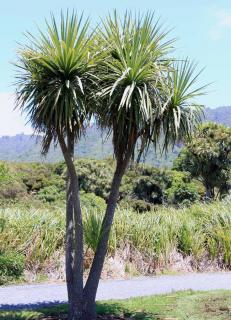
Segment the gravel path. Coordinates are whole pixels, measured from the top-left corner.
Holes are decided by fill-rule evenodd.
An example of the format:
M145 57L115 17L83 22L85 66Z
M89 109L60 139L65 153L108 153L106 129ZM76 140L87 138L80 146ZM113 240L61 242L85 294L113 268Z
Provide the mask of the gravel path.
M186 290L190 289L195 290L201 290L205 291L209 290L224 289L231 290L231 272L229 273L211 273L195 274L197 273L183 275L171 276L142 277L129 280L115 280L101 281L99 287L97 296L97 300L123 299L132 297L153 295L158 294L169 293L173 291ZM32 308L55 304L65 302L67 301L66 284L37 284L35 285L30 285L12 286L0 287L0 309L19 309L27 307Z

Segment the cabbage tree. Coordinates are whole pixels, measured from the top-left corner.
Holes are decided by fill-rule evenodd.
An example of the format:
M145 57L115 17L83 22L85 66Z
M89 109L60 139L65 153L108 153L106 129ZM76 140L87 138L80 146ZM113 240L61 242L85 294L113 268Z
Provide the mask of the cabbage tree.
M173 42L168 40L168 35L154 19L153 15L148 13L147 15L134 17L130 14L126 14L121 21L116 14L108 17L102 24L102 30L93 35L88 34L89 22L84 22L75 15L62 17L59 26L53 17L51 24L47 24L47 33L40 32L40 37L29 36L32 44L21 49L19 53L17 93L17 102L22 111L26 113L35 131L43 135L43 153L47 152L52 141L60 144L68 170L67 194L66 261L68 296L70 308L69 320L91 320L96 318L95 303L96 293L107 250L108 239L113 221L121 181L134 152L138 139L142 140L144 151L152 144L156 146L161 135L164 140L164 149L186 136L190 136L200 119L201 107L194 102L194 98L201 94L203 88L195 87L198 74L194 75L194 66L187 61L178 64L171 58ZM78 176L73 162L74 152L74 144L84 131L84 125L93 114L102 129L112 133L116 167L98 244L87 282L83 289L83 229L79 195Z
M105 59L97 67L97 76L99 80L98 105L96 112L98 122L102 129L112 133L112 140L116 166L101 231L101 235L88 279L85 286L84 293L85 303L90 304L87 308L87 319L95 319L95 300L98 284L107 250L107 245L117 203L121 181L135 150L138 140L142 140L144 151L151 145L157 146L160 137L162 137L164 150L186 136L190 136L201 118L201 106L195 103L195 98L201 94L203 89L196 86L197 79L199 74L195 74L195 65L191 64L186 60L182 62L176 62L171 57L173 41L168 41L168 33L162 30L159 21L155 22L153 14L148 13L144 16L134 17L130 14L125 14L122 20L115 14L103 22L103 28L100 34L101 41L107 54Z
M78 177L74 163L74 144L84 132L85 126L91 115L90 108L90 88L94 81L93 71L95 67L95 57L92 50L92 37L89 31L89 21L77 16L74 12L70 16L67 11L66 15L61 14L61 18L58 23L52 15L50 23L46 22L47 28L46 32L39 31L38 37L28 34L29 45L22 47L18 52L17 95L17 106L25 113L35 132L43 136L43 154L47 153L52 143L59 144L61 148L67 167L68 176L67 183L66 229L66 275L69 305L69 319L82 319L83 293L83 235L82 214L80 205Z

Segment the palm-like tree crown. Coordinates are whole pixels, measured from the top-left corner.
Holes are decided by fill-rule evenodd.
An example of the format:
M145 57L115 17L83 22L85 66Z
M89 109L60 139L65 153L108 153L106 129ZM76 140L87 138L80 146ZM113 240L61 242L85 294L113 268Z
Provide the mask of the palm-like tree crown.
M80 134L89 111L86 104L86 97L88 97L88 91L93 79L91 71L94 66L94 56L91 51L92 45L92 37L88 34L89 26L89 20L83 21L83 17L78 18L74 12L70 17L68 11L65 17L62 13L59 25L53 16L51 18L51 25L47 23L47 33L39 32L40 36L36 38L29 34L28 37L32 44L19 51L19 62L17 65L20 69L18 75L18 79L17 102L20 107L27 115L29 120L36 131L44 133L44 146L46 152L49 147L51 140L56 137L58 131L65 135L70 132L77 138Z
M131 153L136 143L138 138L142 138L147 148L151 142L157 142L161 134L164 135L165 148L186 134L189 134L200 117L200 108L190 100L200 94L202 88L196 89L191 89L198 76L193 76L194 66L190 65L187 61L176 65L169 56L172 49L173 40L167 41L167 32L162 31L158 21L153 24L154 16L149 13L143 17L138 16L133 20L131 14L126 14L123 21L119 20L115 12L114 16L109 16L104 26L101 36L107 52L107 58L99 65L98 70L101 90L99 94L101 101L99 108L99 121L102 127L111 129L113 133L114 152L116 157L125 157L127 152Z

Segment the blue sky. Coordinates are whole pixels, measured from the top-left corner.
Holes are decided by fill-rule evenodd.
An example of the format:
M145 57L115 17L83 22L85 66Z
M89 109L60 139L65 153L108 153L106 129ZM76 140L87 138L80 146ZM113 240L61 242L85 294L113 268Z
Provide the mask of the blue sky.
M14 69L10 62L15 60L18 45L17 42L23 43L25 39L23 34L26 30L36 34L36 25L43 29L44 25L44 17L48 18L51 11L58 16L61 10L69 8L84 12L91 17L93 23L97 20L99 16L104 16L110 11L115 8L121 13L128 9L135 12L139 11L144 12L147 10L155 11L157 16L160 16L162 21L166 27L173 29L170 36L178 38L176 44L178 57L187 57L198 62L198 68L205 68L200 78L201 84L212 83L209 88L209 92L206 96L201 98L199 101L207 106L212 107L227 105L231 105L230 75L231 71L231 0L221 0L217 1L209 0L194 1L172 0L116 0L86 0L82 1L74 0L44 0L36 1L22 0L18 1L14 0L1 1L0 8L0 37L1 41L0 60L0 136L5 134L9 135L22 132L28 133L30 130L29 126L25 126L25 121L17 112L13 111L13 98L11 94L14 90L13 81L14 83Z

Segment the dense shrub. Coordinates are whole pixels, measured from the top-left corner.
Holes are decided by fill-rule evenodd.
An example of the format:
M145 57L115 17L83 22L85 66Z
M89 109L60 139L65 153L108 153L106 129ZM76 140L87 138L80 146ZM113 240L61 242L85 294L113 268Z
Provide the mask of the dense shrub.
M101 209L102 211L106 208L106 204L105 200L100 197L97 196L93 193L89 193L81 192L80 196L81 200L81 204L82 208L86 208L89 210L94 209L94 210L96 209L100 211Z
M13 200L24 197L27 194L25 186L21 183L17 181L10 181L12 182L5 183L1 183L0 188L0 198L3 199L9 200Z
M196 178L203 182L204 186L205 194L206 199L213 199L217 197L223 198L228 194L231 189L231 129L222 125L214 123L205 123L197 129L191 140L187 141L184 147L175 161L174 166L177 170L188 171L194 179Z
M65 198L65 193L64 191L60 191L55 185L49 185L51 186L47 186L39 190L37 194L38 199L44 202L49 202L49 203L53 202L57 202L61 200L62 202Z
M203 193L203 187L201 190L201 184L197 182L191 181L190 180L189 174L183 172L179 172L175 171L172 170L170 174L171 176L171 183L170 188L166 189L166 193L167 203L177 205L188 205L199 200L202 197Z
M143 200L135 199L124 199L119 203L119 207L125 209L131 208L132 209L136 212L143 213L149 211L155 207L150 203Z
M23 197L26 195L26 188L24 184L18 179L17 175L15 175L13 170L11 169L9 165L3 162L0 162L0 198L1 202L5 199L6 201L13 200Z
M18 279L22 276L24 270L25 260L24 256L21 254L14 252L10 251L12 252L8 252L0 253L0 285L17 280Z
M157 185L152 177L146 176L148 177L143 177L139 179L136 182L133 191L136 196L139 200L143 200L152 204L162 204L164 199L163 191L159 185Z
M79 184L81 189L88 193L94 193L98 196L106 200L108 196L110 190L110 186L112 177L114 162L110 159L104 160L98 161L100 160L92 160L85 159L79 160L76 164L78 167Z
M0 161L0 183L6 183L12 180L10 179L12 178L10 172L8 165L4 162Z
M120 189L119 200L124 203L129 202L132 207L140 211L148 210L152 209L152 205L167 204L177 204L186 203L190 204L200 199L201 195L201 185L197 183L191 182L189 174L168 170L163 170L142 165L137 166L135 165L129 169L123 178ZM106 200L110 190L110 183L112 176L113 161L109 159L107 160L84 160L86 159L77 161L78 170L79 174L80 188L88 193L94 193Z
M181 182L179 183L173 184L167 191L168 199L168 203L173 203L171 204L179 205L190 204L199 200L200 200L200 196L198 192L198 190L195 184L193 183L187 183Z

